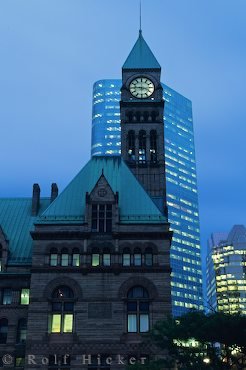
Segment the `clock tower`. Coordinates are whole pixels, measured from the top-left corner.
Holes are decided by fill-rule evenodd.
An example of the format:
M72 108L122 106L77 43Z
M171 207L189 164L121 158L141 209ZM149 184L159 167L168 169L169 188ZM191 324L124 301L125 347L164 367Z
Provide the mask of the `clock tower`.
M136 177L151 197L163 214L167 215L166 198L165 164L164 155L164 123L163 118L164 108L163 89L160 81L161 71L161 67L143 37L140 29L138 39L125 62L122 68L122 82L120 107L121 111L121 149L123 158Z

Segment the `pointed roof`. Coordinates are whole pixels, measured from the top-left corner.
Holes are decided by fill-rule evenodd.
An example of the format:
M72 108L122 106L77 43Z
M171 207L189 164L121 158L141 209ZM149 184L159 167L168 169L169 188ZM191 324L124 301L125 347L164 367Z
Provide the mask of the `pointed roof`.
M130 53L123 66L123 69L160 69L161 67L142 35L142 31L140 29L138 39L135 44Z
M37 223L80 223L84 221L86 206L86 192L91 193L98 181L102 173L114 193L119 192L120 223L165 223L166 219L124 162L120 157L93 157L70 183L65 189L51 204L44 212Z

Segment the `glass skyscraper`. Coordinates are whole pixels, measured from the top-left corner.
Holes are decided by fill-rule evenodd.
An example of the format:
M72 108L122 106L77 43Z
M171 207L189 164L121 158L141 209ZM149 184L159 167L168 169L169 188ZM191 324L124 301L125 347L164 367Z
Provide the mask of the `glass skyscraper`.
M177 316L183 314L190 308L203 309L202 286L202 279L198 201L195 154L193 126L191 101L167 86L163 84L165 103L164 117L165 127L165 149L168 211L171 228L174 232L171 251L172 283L172 294L173 314ZM91 150L91 156L120 155L121 149L120 108L119 104L121 95L120 91L122 82L119 78L111 80L100 80L95 83L93 89L92 145Z

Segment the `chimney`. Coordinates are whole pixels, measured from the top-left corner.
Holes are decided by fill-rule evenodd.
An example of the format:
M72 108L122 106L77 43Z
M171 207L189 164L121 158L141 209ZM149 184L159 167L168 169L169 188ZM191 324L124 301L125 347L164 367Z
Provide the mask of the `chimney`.
M50 203L51 203L55 200L58 195L58 188L56 183L52 183L51 188L51 194Z
M36 216L38 214L40 202L40 189L39 185L35 183L33 186L33 190L32 203L32 216Z

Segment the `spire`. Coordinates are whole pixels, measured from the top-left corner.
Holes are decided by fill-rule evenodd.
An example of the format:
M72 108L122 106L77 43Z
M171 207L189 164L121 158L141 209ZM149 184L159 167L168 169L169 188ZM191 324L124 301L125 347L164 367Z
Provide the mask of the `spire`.
M139 37L131 51L123 66L123 69L160 69L161 67L151 50L148 45L144 39L142 34L141 23L140 24ZM140 14L140 18L141 20L141 16Z
M142 34L142 13L141 0L140 1L140 23L139 34Z

